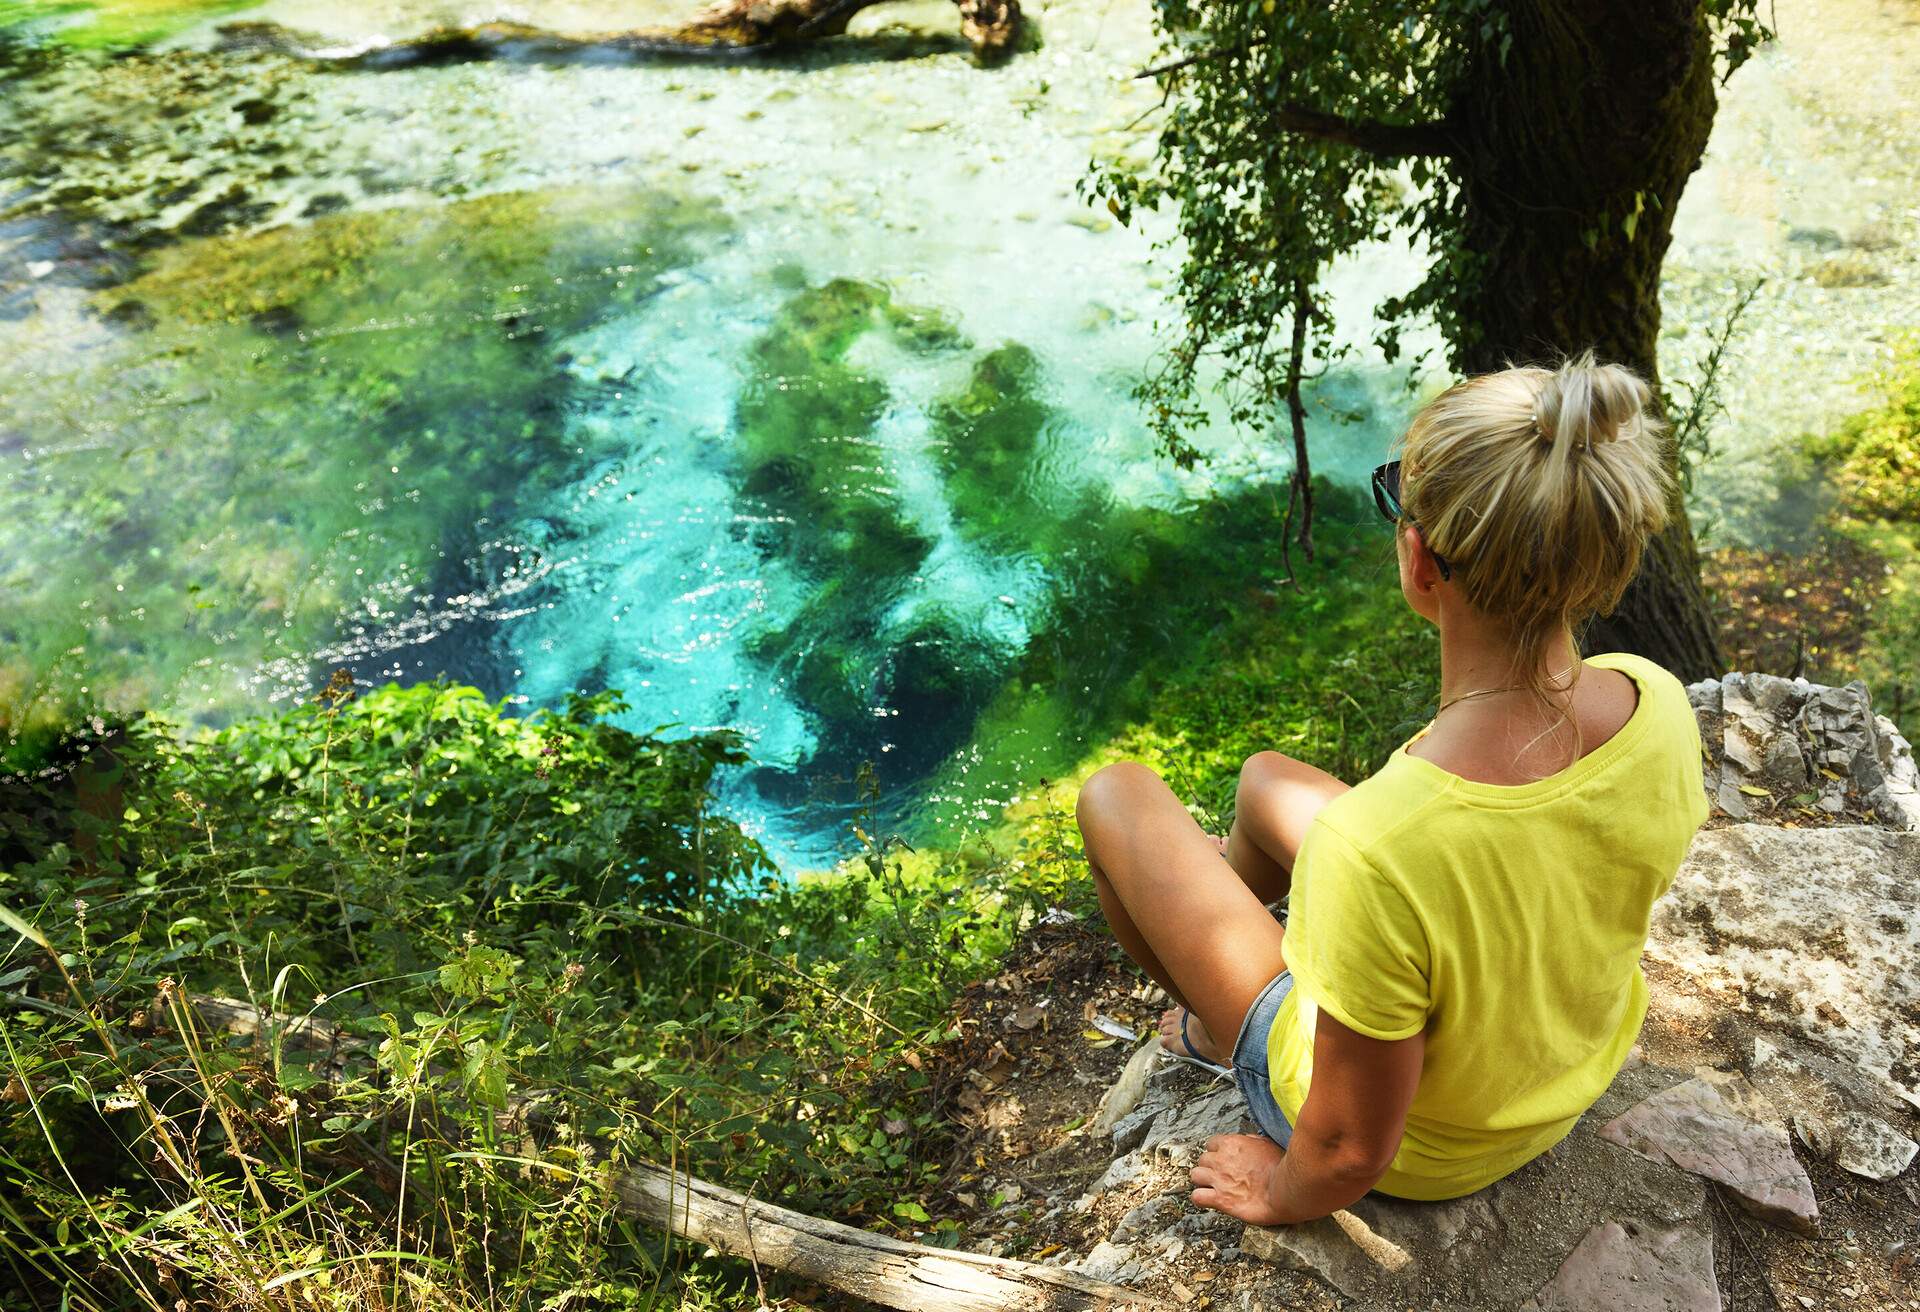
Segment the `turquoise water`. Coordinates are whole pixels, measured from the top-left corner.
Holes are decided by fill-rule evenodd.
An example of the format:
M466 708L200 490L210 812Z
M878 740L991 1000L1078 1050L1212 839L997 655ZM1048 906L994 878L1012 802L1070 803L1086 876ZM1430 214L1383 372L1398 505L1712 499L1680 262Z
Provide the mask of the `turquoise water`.
M1154 455L1130 394L1168 312L1149 241L1086 210L1073 191L1090 155L1142 149L1131 70L1147 48L1142 13L1104 5L1037 7L1047 46L998 70L975 69L944 35L950 12L933 5L836 52L753 67L468 64L349 75L238 42L190 5L75 9L82 19L129 11L159 43L118 59L56 41L13 51L0 145L0 346L14 363L0 383L0 552L11 605L0 625L0 699L16 732L80 706L155 707L202 724L306 695L338 666L365 683L449 676L533 708L575 689L622 688L633 725L741 730L756 763L724 782L723 800L792 867L830 860L868 786L895 824L944 830L990 817L1019 772L963 780L980 713L1022 679L1071 680L1085 695L1074 715L1030 726L1033 768L1071 762L1122 684L1170 638L1155 612L1278 567L1260 545L1285 457L1223 430L1205 473L1184 475ZM1359 425L1315 418L1321 465L1348 478L1371 463L1405 406L1398 377L1362 364L1323 385L1329 404L1368 415ZM288 3L252 9L349 45L430 26L432 5L368 5L337 15ZM1357 263L1340 283L1357 314L1412 268L1407 254Z

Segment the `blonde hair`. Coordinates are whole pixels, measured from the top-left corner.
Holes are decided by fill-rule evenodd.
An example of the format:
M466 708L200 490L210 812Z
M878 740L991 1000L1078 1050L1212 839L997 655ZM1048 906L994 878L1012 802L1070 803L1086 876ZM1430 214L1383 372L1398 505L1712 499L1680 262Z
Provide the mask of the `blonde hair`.
M1666 525L1672 481L1667 469L1664 426L1653 411L1653 391L1637 373L1583 354L1554 368L1518 367L1465 379L1422 408L1399 443L1403 471L1401 505L1430 548L1448 561L1453 582L1476 611L1511 625L1515 646L1514 682L1566 716L1553 694L1570 693L1580 666L1563 685L1540 667L1549 645L1560 633L1576 633L1593 616L1611 612L1638 568L1646 543Z

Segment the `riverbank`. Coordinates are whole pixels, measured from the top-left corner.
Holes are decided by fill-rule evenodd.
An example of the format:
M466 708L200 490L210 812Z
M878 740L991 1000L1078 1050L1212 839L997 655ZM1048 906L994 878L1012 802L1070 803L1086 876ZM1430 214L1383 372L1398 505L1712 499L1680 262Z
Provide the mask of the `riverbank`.
M1062 688L1102 700L1184 640L1104 604L1137 565L1125 540L1072 541L1070 527L1096 521L1140 526L1163 559L1192 549L1171 526L1205 505L1241 506L1286 475L1283 453L1220 431L1209 470L1189 475L1153 458L1129 389L1150 361L1167 306L1151 219L1127 229L1085 207L1074 188L1090 156L1141 155L1150 144L1147 8L1067 0L1028 7L1042 45L986 71L952 48L950 5L883 5L859 17L853 41L751 65L481 60L377 71L334 68L228 26L237 18L313 35L315 49L357 48L458 16L425 0L337 9L279 0L240 12L225 3L74 7L53 44L7 46L10 113L0 132L0 344L20 365L0 383L0 537L18 622L0 634L0 700L9 723L148 706L207 727L305 695L343 664L366 684L445 676L551 708L571 689L625 688L635 731L669 723L747 732L758 765L719 777L720 801L795 869L832 863L858 800L850 782L871 759L890 815L924 837L943 839L1091 748L1098 735ZM1749 277L1767 279L1730 343L1720 388L1728 409L1697 483L1710 542L1767 552L1810 531L1809 483L1758 473L1855 406L1858 377L1887 352L1879 331L1914 310L1906 87L1864 83L1847 70L1900 65L1913 40L1899 0L1809 0L1782 15L1783 36L1729 84L1707 162L1679 214L1667 288L1666 372L1680 389ZM1317 469L1357 486L1412 404L1401 375L1364 355L1318 383L1311 417ZM781 471L852 477L867 507L841 538L781 530L809 505L767 483ZM1335 271L1340 317L1362 338L1373 304L1413 277L1415 253L1397 248ZM792 329L852 285L879 316L825 336ZM1227 613L1252 575L1237 567L1199 578ZM585 2L554 16L589 30L636 14ZM952 456L984 426L1005 449L976 469ZM789 387L771 406L754 382L776 364Z

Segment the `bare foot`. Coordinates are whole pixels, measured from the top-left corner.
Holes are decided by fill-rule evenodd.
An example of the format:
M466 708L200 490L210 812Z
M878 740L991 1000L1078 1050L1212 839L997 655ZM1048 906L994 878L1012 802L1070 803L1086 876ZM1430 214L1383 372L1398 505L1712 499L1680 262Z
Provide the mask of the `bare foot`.
M1186 1018L1186 1038L1202 1058L1218 1065L1225 1065L1225 1058L1201 1019L1184 1008L1174 1006L1163 1013L1159 1025L1162 1046L1179 1056L1190 1058L1193 1054L1182 1040L1182 1018Z

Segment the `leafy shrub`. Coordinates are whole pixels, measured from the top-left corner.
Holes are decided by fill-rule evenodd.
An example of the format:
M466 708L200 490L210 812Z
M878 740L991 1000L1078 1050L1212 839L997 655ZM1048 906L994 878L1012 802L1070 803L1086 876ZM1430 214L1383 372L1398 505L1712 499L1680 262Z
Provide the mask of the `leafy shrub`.
M1911 338L1897 349L1894 361L1880 380L1885 392L1885 403L1847 419L1833 433L1808 439L1807 452L1827 465L1849 512L1920 523L1920 338Z
M1860 678L1873 690L1877 708L1892 718L1906 736L1920 735L1920 701L1914 679L1920 660L1920 336L1910 335L1896 345L1891 360L1869 383L1881 398L1880 403L1841 422L1831 433L1806 437L1802 448L1828 484L1821 492L1831 500L1819 528L1846 544L1846 550L1867 563L1843 617L1850 635L1833 654L1810 665L1809 676L1831 683Z
M611 1180L627 1162L668 1162L799 1206L908 1224L923 1215L935 1122L919 1057L956 983L983 964L1023 907L992 862L910 875L881 838L840 876L797 884L777 877L757 845L710 805L712 770L741 756L732 734L665 740L608 725L617 697L577 698L559 713L514 718L470 689L434 684L355 696L340 680L312 705L194 739L149 719L93 741L66 773L7 782L0 960L0 1253L16 1275L0 1305L106 1307L522 1307L697 1305L719 1287L619 1215Z

